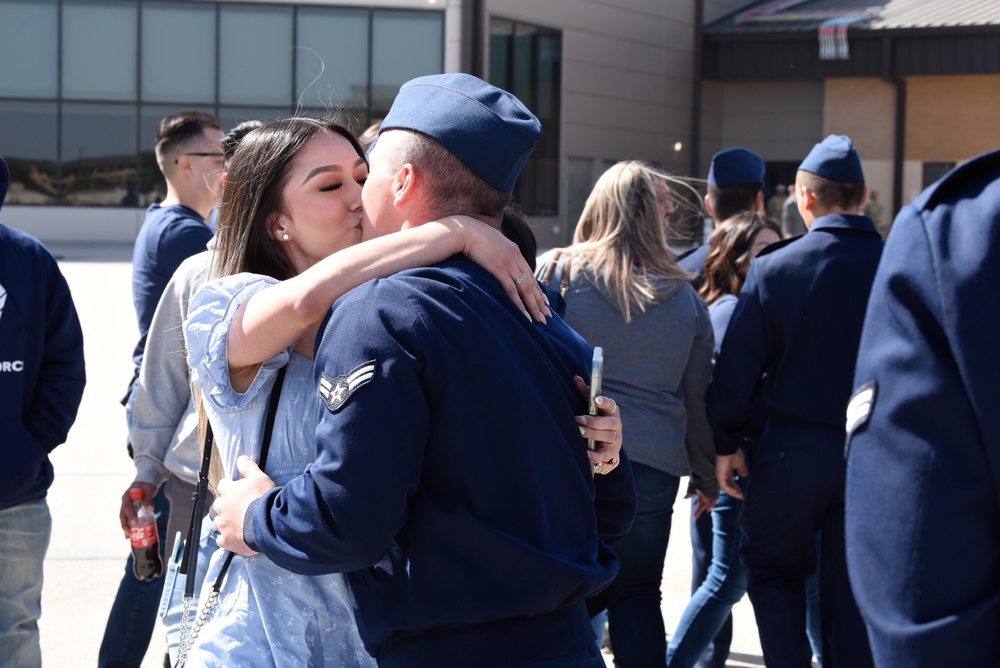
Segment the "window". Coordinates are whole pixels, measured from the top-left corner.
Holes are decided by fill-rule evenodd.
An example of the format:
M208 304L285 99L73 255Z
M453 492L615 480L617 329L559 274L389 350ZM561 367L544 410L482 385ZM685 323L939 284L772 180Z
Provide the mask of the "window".
M385 115L403 83L415 77L443 72L443 32L442 15L438 13L410 11L374 11L371 42L379 47L372 50L372 77L371 103L373 114L380 117Z
M290 105L292 100L291 84L293 31L292 8L272 6L262 7L239 5L223 5L220 14L220 104L273 105Z
M6 204L57 204L59 193L57 150L57 108L55 103L29 102L0 102L0 145L11 172L11 185L6 197Z
M11 168L13 181L7 203L142 206L166 193L153 151L156 129L163 116L183 111L202 111L217 116L227 129L249 119L268 120L298 113L336 117L358 131L386 112L402 83L416 76L444 71L444 9L414 10L200 0L0 0L0 137L0 149Z
M9 96L55 98L57 94L58 67L57 62L57 6L55 0L20 0L0 4L0 62L5 64L0 70L0 91Z
M525 166L514 190L514 199L529 216L557 216L559 191L559 138L561 107L561 31L493 17L490 26L490 79L492 83L513 93L538 117L543 129L542 137Z
M134 3L113 2L109 0L63 0L62 58L62 97L84 100L107 100L122 101L135 100L137 96L137 26L138 8Z
M61 194L68 205L119 206L137 172L136 117L134 106L118 104L63 104L61 119Z
M321 8L300 8L297 15L295 56L296 64L296 78L295 95L305 110L327 111L341 107L365 110L368 105L369 37L369 11L361 9Z
M154 3L143 3L141 36L142 40L141 62L142 97L144 101L165 102L213 103L215 99L216 73L216 10L214 5L158 2Z

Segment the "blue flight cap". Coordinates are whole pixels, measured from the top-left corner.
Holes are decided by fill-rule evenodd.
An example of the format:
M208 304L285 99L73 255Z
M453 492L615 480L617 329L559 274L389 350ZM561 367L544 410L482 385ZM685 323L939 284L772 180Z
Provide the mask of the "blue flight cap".
M510 193L524 165L541 135L541 126L537 118L513 95L471 75L453 73L420 77L403 84L380 128L380 133L394 129L418 132L436 140L491 186Z
M828 180L840 183L859 183L864 182L864 175L859 157L849 137L842 135L830 135L820 143L816 144L800 165L797 170L813 173Z
M10 183L10 173L7 164L1 155L0 158L0 206L2 206Z
M710 167L707 180L710 185L722 188L742 184L753 183L764 184L765 164L763 159L753 152L743 148L735 147L720 151L713 156Z

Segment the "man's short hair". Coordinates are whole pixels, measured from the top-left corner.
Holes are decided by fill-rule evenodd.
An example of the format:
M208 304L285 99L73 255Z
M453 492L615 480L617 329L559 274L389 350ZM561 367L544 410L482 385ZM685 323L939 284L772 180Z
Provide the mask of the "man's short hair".
M491 186L437 141L420 133L403 130L396 130L405 136L397 147L393 172L410 162L430 175L426 182L427 204L432 211L440 213L460 213L486 216L495 219L499 222L504 208L511 202L511 194Z
M738 214L751 210L758 195L762 190L762 183L743 183L724 187L720 187L710 184L708 186L707 195L714 219L720 222Z
M164 165L170 162L167 158L171 157L193 141L199 139L207 128L223 129L222 123L214 116L200 112L184 112L170 115L162 119L157 130L155 150L158 163L162 172Z
M239 124L228 132L224 136L221 142L221 150L227 164L232 157L240 143L247 134L263 124L260 120L248 120Z
M865 182L851 182L847 183L837 182L806 171L799 171L798 175L802 185L811 192L820 209L828 211L847 211L856 210L861 204L865 189Z

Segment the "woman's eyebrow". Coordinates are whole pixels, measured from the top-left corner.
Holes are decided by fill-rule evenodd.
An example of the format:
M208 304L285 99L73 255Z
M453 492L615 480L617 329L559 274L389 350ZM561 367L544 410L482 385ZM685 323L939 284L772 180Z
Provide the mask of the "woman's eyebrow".
M300 185L303 185L315 176L320 173L335 171L340 172L344 171L340 165L323 165L315 168L309 172Z

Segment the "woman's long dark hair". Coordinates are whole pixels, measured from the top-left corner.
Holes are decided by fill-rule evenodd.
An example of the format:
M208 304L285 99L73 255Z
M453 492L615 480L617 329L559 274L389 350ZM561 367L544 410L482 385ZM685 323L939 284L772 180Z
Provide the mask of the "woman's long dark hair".
M705 261L705 281L698 293L709 306L726 294L738 296L743 287L750 262L754 239L759 232L765 229L773 230L780 239L781 233L778 226L761 215L753 212L743 212L725 220L713 238Z
M306 117L294 117L265 123L243 136L227 165L227 170L216 228L216 245L213 277L249 272L284 280L297 275L296 270L280 241L273 238L270 227L274 218L284 212L283 191L295 157L308 140L322 132L331 132L345 137L362 158L364 154L356 138L343 126L333 121ZM209 480L214 491L223 474L217 443L213 448ZM203 444L208 422L200 391L195 391L195 399L199 420L199 440Z
M281 242L273 238L270 229L275 217L285 212L282 196L294 158L309 139L322 132L339 134L349 141L362 158L364 153L359 143L347 128L331 120L305 117L294 117L267 122L245 136L238 146L229 163L219 211L216 234L216 257L213 276L224 276L244 272L251 272L283 280L293 277L297 273Z

